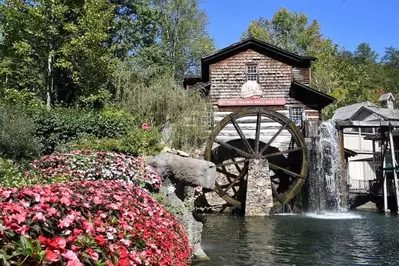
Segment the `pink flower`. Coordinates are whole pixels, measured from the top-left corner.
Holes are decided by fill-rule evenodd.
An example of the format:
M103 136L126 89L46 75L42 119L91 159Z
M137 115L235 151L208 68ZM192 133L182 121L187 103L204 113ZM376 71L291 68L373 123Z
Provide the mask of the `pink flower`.
M195 191L200 192L202 192L202 186L197 186L196 188L195 186Z
M42 214L44 213L38 212L38 214L37 212L33 218L34 221L40 221L44 222L46 219L44 215Z
M61 255L68 260L78 260L78 258L76 254L76 253L71 250L68 250Z
M85 266L78 260L69 260L67 264L67 266Z
M142 129L146 130L150 130L150 128L148 124L147 123L143 123L142 125Z
M89 248L86 250L91 259L94 259L92 260L97 261L99 258L99 254L90 248Z
M12 215L11 218L17 221L18 224L22 224L20 223L25 222L26 218L25 215L21 214L14 214L16 215Z
M131 241L129 240L123 239L119 240L127 247L129 247L131 245Z
M60 220L58 224L58 227L61 228L65 228L70 226L72 222L73 221L67 218L64 219Z

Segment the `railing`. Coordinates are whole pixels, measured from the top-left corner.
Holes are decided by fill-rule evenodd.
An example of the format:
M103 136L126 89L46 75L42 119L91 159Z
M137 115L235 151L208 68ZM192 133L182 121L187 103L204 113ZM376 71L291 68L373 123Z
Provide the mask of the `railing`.
M351 179L350 182L350 192L358 194L368 194L370 190L370 180L363 180Z
M352 179L350 182L350 187L349 189L351 193L360 194L362 194L383 195L383 180L362 180ZM387 180L387 189L388 195L390 195L394 194L394 180Z
M374 152L373 158L374 164L379 165L383 164L382 163L382 156L381 152L376 152L375 154ZM392 161L391 154L390 150L387 150L386 159L387 164L388 162L391 163ZM395 157L397 162L399 162L399 150L395 150Z

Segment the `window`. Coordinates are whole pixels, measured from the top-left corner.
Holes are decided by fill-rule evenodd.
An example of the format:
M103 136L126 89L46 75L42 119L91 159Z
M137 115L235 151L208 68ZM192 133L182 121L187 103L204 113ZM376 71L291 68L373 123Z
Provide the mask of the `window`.
M291 107L290 109L290 113L291 119L297 126L302 124L303 120L303 115L304 111L303 107Z
M247 67L247 80L250 81L258 81L258 66L255 64L248 64Z

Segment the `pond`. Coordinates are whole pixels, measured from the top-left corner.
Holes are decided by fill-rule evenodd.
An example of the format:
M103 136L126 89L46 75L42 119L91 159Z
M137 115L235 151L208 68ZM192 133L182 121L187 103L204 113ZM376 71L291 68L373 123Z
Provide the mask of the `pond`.
M343 214L307 215L282 215L271 218L248 218L218 215L204 216L205 221L202 242L203 248L211 260L192 264L196 266L213 266L276 265L380 265L384 264L399 265L399 218L388 214L356 213Z

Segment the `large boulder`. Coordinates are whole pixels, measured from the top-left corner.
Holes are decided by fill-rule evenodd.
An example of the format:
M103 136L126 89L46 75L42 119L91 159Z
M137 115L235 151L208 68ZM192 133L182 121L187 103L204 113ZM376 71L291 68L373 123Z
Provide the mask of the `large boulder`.
M216 175L216 167L214 163L207 161L185 157L180 156L177 154L173 154L168 152L164 152L149 159L148 164L153 167L160 176L164 179L168 178L174 183L178 183L184 186L202 186L203 188L212 190L214 187Z
M162 184L161 191L167 195L166 201L167 199L168 203L174 207L174 209L178 211L178 219L179 223L183 225L187 234L190 244L193 249L192 254L192 259L195 261L208 260L209 258L203 250L201 244L201 237L203 228L203 224L195 219L191 210L186 206L185 202L178 197L174 192L170 193L169 187L174 185L172 183L167 177Z

